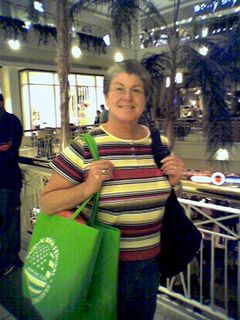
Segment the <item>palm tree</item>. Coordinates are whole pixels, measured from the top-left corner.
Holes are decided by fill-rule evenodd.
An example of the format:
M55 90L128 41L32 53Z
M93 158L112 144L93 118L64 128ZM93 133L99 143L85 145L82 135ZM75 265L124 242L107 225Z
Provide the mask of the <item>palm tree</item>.
M61 149L63 149L67 144L69 140L69 109L68 105L69 99L68 95L69 85L68 81L69 65L69 47L70 49L69 17L68 0L59 0L57 3L57 19L56 23L57 29L57 67L59 80L60 92L60 99L61 121Z
M153 22L158 25L162 18L160 14L158 9L154 6L152 2L147 0L83 0L79 0L71 7L70 14L73 19L76 14L80 13L84 9L94 8L101 7L105 8L108 14L111 19L116 43L120 47L124 38L128 37L129 42L131 45L134 30L133 27L135 22L138 22L139 14L150 15Z

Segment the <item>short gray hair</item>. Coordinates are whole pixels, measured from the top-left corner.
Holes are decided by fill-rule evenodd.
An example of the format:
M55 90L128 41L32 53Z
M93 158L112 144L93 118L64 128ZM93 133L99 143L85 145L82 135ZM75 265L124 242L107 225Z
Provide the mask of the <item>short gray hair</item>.
M144 89L146 100L148 99L150 93L151 83L151 79L150 75L143 65L139 62L136 60L132 59L128 59L121 62L118 62L111 66L107 71L104 77L103 91L106 96L108 95L109 91L110 84L113 78L119 74L125 72L129 74L134 74L138 76L142 81L144 86Z

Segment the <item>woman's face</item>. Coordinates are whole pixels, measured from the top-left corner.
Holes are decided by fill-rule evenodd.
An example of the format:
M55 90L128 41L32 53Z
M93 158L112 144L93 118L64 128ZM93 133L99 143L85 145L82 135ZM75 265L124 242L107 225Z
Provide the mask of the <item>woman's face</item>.
M107 96L105 96L106 103L109 109L109 120L118 121L122 123L136 123L144 110L146 101L144 87L142 80L138 76L134 74L130 74L123 72L113 78L110 84L109 91Z

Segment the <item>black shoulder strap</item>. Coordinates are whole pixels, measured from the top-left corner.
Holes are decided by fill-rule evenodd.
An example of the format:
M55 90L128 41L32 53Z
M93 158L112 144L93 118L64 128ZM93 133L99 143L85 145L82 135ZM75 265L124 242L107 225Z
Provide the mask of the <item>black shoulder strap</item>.
M156 128L152 128L150 129L152 144L151 143L152 148L152 152L154 157L155 162L160 169L161 165L161 160L167 156L170 155L170 151L168 147L167 146L162 144L160 133L158 129Z

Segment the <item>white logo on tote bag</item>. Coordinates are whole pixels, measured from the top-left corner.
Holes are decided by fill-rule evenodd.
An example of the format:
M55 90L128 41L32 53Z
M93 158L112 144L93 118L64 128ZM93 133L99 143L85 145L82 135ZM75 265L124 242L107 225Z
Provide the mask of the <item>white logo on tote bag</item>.
M53 239L49 237L45 237L38 241L31 249L26 259L26 262L24 268L24 272L27 282L28 289L31 296L32 301L34 304L40 302L47 293L51 286L53 280L56 273L58 262L59 254L59 250L55 243Z

